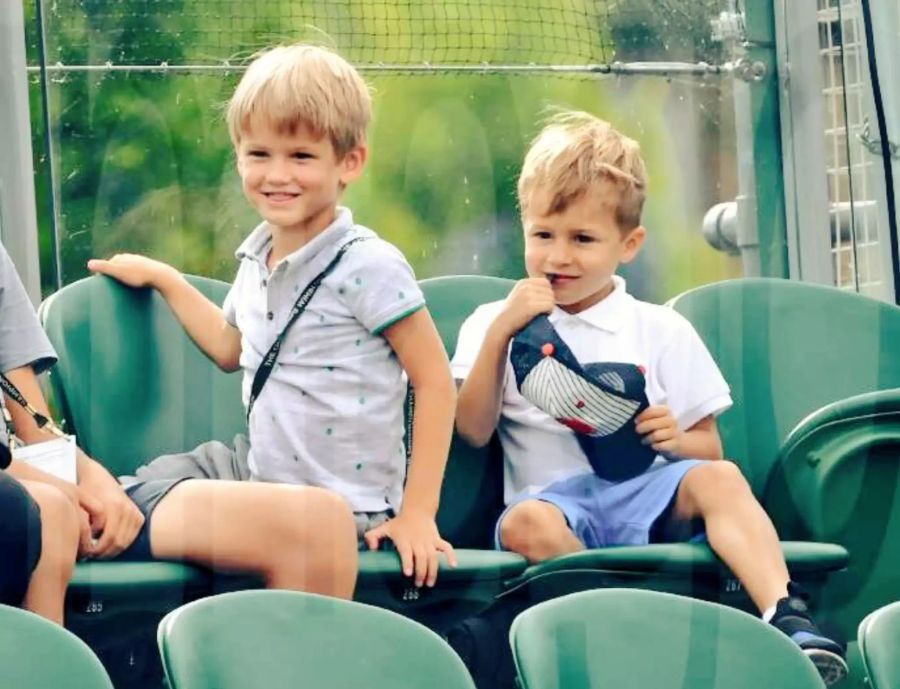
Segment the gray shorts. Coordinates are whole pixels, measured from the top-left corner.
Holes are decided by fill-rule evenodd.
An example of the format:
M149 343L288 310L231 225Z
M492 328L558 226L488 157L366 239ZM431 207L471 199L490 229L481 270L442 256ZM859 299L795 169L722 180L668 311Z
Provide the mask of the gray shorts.
M218 441L207 442L188 452L162 456L137 469L135 476L121 476L119 479L128 495L145 516L145 522L132 545L120 554L116 559L130 561L145 561L154 559L150 541L150 526L155 508L174 487L183 481L192 479L211 480L252 481L247 459L250 447L248 439L243 435L237 435L231 448ZM365 533L394 517L392 509L378 512L354 512L360 551L366 549L364 538Z

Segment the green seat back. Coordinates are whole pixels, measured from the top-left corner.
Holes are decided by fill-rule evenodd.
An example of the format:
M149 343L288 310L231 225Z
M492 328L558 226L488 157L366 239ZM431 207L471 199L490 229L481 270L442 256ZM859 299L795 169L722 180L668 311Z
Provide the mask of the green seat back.
M92 277L70 284L46 300L40 309L41 320L60 358L50 377L55 399L81 446L115 474L125 474L161 454L184 451L212 438L227 442L245 428L240 393L241 373L225 374L212 364L189 339L161 297L155 291L130 289L106 277ZM191 276L189 281L215 302L221 303L228 289L227 283Z
M511 643L522 689L602 689L622 687L652 687L656 689L757 689L810 689L824 687L816 670L796 645L780 632L755 617L727 607L670 594L632 589L604 589L572 594L534 606L517 617L511 629Z
M872 613L863 620L858 629L858 643L870 689L897 689L900 685L900 621L900 602L895 602Z
M0 605L0 686L11 689L46 689L50 687L64 687L68 689L113 689L113 685L100 662L87 645L70 632L44 618L16 608Z
M485 448L473 448L455 435L444 479L438 523L442 535L459 548L493 548L493 527L503 507L503 480L502 455L496 436ZM453 357L460 327L466 318L481 304L505 298L514 283L510 280L483 276L450 276L422 280L420 285L423 290L429 310L435 322L449 356Z
M720 417L719 424L727 455L739 463L758 496L762 495L784 439L797 423L821 406L864 392L900 386L900 308L833 288L784 280L759 278L726 281L690 290L669 302L695 326L731 387L735 405Z
M163 664L172 689L245 689L252 686L270 689L294 689L305 686L320 689L345 689L357 687L393 689L475 689L462 661L442 639L423 626L394 613L366 605L302 593L272 590L268 591L245 591L220 595L190 603L167 615L160 624L158 638Z

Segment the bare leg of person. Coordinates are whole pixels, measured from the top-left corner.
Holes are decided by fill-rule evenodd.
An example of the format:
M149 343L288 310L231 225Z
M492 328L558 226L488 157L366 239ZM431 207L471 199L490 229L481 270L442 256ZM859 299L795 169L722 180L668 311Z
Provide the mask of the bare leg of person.
M558 556L583 550L584 546L571 530L561 510L549 502L532 499L517 504L506 514L500 525L500 536L503 546L510 551L519 553L533 563L540 562Z
M42 545L40 558L32 574L23 604L24 608L58 623L63 624L65 593L74 569L79 543L79 513L72 501L60 490L48 484L30 481L20 481L40 508Z
M762 612L787 595L789 576L776 531L771 521L752 493L748 483L736 465L727 461L711 461L697 466L686 473L678 489L674 512L675 518L684 519L703 517L710 545L743 584L753 601Z
M263 483L207 480L190 480L179 484L159 503L152 516L150 538L154 556L165 559L186 560L219 570L249 572L261 575L270 588L295 589L343 598L352 598L358 567L356 526L349 505L336 493L319 488Z

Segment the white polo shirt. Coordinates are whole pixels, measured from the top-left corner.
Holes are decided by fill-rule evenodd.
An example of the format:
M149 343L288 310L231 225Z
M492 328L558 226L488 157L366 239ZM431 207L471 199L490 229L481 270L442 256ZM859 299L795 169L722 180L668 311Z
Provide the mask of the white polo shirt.
M582 365L603 362L631 363L644 367L647 383L646 391L650 405L668 405L682 429L688 429L706 416L719 414L732 405L729 387L705 346L691 324L673 309L637 300L626 292L625 280L615 275L613 292L599 303L577 314L570 314L557 307L548 318ZM498 431L504 453L505 499L507 503L521 492L537 492L553 482L592 470L572 431L533 405L519 393L512 368L507 355L502 402ZM462 325L452 363L454 378L465 379L473 366L489 327L502 310L504 301L481 305ZM656 461L667 461L659 455Z
M248 402L253 379L262 359L284 327L290 311L303 289L325 268L343 244L356 237L368 237L350 248L319 288L300 317L289 330L272 373L254 405L249 422L250 445L249 465L254 479L323 487L340 493L356 511L400 510L405 469L404 426L405 374L382 331L425 305L413 271L399 250L365 227L354 225L350 210L341 207L333 224L302 248L283 259L269 272L265 263L271 247L271 232L266 222L259 225L235 252L241 266L223 307L226 320L241 331L244 405Z

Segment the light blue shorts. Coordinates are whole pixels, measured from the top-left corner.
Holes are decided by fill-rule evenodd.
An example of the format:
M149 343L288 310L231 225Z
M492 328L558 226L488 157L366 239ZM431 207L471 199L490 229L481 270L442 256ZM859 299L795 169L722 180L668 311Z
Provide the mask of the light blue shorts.
M551 503L561 510L574 534L588 549L620 545L641 545L653 542L667 542L703 540L705 536L701 519L674 524L668 517L680 483L688 471L707 460L684 459L674 462L657 462L641 475L622 482L612 482L601 479L593 473L581 474L553 483L540 492L521 494L512 500L500 517L495 528L495 547L503 549L500 538L500 524L511 509L520 502L533 499Z

